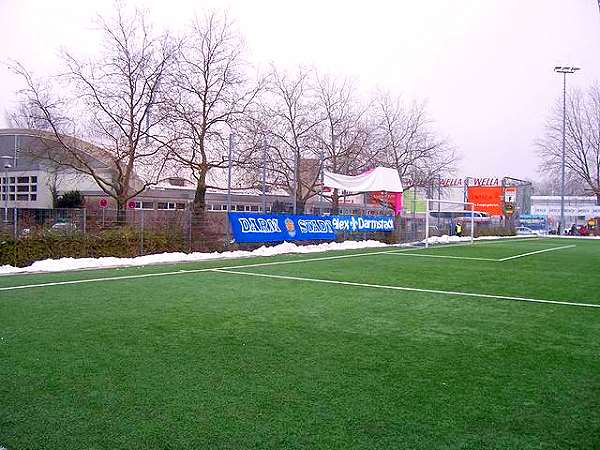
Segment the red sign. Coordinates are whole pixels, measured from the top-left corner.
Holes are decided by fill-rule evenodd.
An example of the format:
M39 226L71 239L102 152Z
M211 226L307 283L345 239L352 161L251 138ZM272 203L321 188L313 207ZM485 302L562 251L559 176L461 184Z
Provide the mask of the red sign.
M477 211L485 212L494 216L503 216L502 199L502 187L498 186L493 186L489 187L485 186L469 186L467 189L468 202L474 203Z
M108 207L108 199L104 198L101 198L98 203L98 206L103 209Z
M376 205L380 205L384 207L393 208L395 202L395 198L396 194L394 193L379 191L374 192L369 192L368 203Z
M128 208L131 209L135 209L136 205L136 202L134 200L130 200L128 203Z

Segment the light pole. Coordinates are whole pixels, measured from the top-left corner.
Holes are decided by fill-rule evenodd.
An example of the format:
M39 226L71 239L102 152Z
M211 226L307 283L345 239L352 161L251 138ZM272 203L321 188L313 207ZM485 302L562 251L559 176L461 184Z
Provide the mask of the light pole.
M234 135L232 132L229 136L228 157L228 166L227 189L227 213L231 213L231 198L232 176L232 161L234 146Z
M564 209L565 185L565 158L566 136L566 75L581 69L577 67L561 66L557 66L553 68L555 72L563 74L563 112L562 135L561 173L561 210L560 221L558 229L558 234L561 235L565 224Z
M8 211L9 189L9 184L8 169L12 168L12 165L8 162L13 158L9 156L1 156L0 159L4 160L3 161L4 175L3 184L2 182L3 189L2 189L4 196L4 223L8 223Z

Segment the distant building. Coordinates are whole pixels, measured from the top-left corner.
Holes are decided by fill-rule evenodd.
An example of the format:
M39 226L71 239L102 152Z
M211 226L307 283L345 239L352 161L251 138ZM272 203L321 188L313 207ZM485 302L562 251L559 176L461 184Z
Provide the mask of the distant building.
M574 223L580 225L586 224L587 219L594 217L600 217L600 206L596 205L596 197L580 196L565 196L565 228ZM531 196L531 213L543 215L547 216L549 224L552 228L560 221L561 209L561 196Z
M0 129L0 178L1 206L16 207L20 209L49 209L53 207L53 190L59 196L65 192L77 190L84 196L87 209L98 209L101 198L111 201L99 187L92 177L81 174L73 170L57 169L51 162L40 156L52 152L61 153L61 147L53 133L38 130L24 129ZM129 202L128 208L151 210L180 210L187 209L194 199L196 186L183 178L175 177L148 188ZM71 137L67 137L95 169L105 176L110 176L111 166L105 162L107 156L104 150L90 143ZM231 194L231 211L262 212L263 199L260 190L234 190ZM384 210L376 205L364 205L364 195L357 195L340 200L340 214L358 214L364 212L371 214L380 214ZM226 189L208 189L206 195L207 211L227 211L228 198ZM286 191L278 190L267 193L265 211L270 213L275 203L284 211L293 211L292 199ZM307 202L305 209L306 214L327 214L331 212L330 203L316 195ZM300 169L300 176L314 179L318 174L319 160L303 160Z

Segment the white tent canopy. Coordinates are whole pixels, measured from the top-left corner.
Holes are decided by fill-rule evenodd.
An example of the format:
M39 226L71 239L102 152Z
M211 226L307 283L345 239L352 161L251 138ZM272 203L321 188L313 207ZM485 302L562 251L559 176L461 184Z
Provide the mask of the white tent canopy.
M324 171L324 187L342 189L351 192L375 192L380 191L395 192L400 193L404 191L402 185L397 169L379 167L356 176L350 176Z

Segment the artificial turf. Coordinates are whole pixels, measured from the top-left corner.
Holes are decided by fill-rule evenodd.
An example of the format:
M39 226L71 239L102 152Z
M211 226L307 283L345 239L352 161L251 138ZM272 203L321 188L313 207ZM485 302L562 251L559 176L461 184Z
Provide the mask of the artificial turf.
M270 278L209 271L0 291L0 445L10 449L355 449L423 448L428 449L591 449L600 447L600 308L533 303ZM600 304L600 241L544 239L413 250L406 253L499 259L574 243L574 247L501 262L436 258L382 252L389 249L203 263L0 278L0 287L51 282L246 265L236 271L260 274ZM260 266L255 263L292 261L368 252L364 256Z

